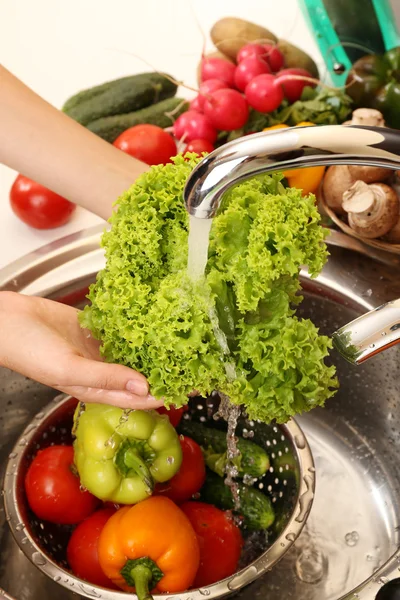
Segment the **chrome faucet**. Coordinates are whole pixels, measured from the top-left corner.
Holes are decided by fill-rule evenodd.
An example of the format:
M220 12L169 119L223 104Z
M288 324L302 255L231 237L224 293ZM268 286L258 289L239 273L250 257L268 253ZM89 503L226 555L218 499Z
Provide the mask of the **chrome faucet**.
M335 125L335 126L299 127L272 131L249 135L229 143L214 151L200 162L190 175L184 190L184 200L189 214L198 218L212 218L216 215L224 193L234 185L253 176L273 171L324 165L358 165L384 167L395 170L400 170L400 131L386 128ZM353 364L359 364L380 352L400 342L400 298L367 313L333 333L334 345L341 355Z

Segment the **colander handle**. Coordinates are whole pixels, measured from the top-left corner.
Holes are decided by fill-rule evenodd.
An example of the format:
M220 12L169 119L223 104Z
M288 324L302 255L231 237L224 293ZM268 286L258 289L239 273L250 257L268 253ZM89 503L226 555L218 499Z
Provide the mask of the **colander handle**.
M400 580L399 576L400 550L398 550L385 564L366 581L346 595L339 600L400 600Z

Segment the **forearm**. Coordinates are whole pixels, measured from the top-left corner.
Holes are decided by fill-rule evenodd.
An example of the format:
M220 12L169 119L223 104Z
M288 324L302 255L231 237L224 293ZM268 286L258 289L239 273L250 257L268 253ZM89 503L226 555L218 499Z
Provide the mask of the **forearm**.
M147 165L127 155L95 135L46 102L0 65L0 162L51 189L62 196L105 219L109 217L112 211L112 205L121 193L131 186L137 177L148 169Z

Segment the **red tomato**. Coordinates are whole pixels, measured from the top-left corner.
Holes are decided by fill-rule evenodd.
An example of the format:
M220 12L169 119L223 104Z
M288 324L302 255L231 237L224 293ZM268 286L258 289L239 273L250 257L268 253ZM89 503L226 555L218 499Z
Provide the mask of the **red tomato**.
M26 224L37 229L51 229L67 224L76 208L74 204L48 189L22 175L18 175L11 188L10 193L10 202L13 212Z
M113 143L114 146L149 165L164 164L171 162L171 158L177 154L176 144L173 138L165 131L161 128L157 126L149 124L142 124L130 128L123 132Z
M157 409L158 413L161 414L167 415L172 425L176 428L179 424L182 418L184 413L188 410L188 406L184 406L180 408L177 408L171 405L168 410L167 408L163 406Z
M180 441L182 449L183 457L182 463L179 471L173 478L166 482L156 486L156 494L166 496L178 504L190 499L194 494L198 492L204 483L206 475L204 458L200 446L193 440L187 437L181 436Z
M97 547L99 538L104 526L110 517L115 513L115 509L106 508L96 512L79 524L72 534L67 547L67 560L74 575L92 584L107 588L116 589L113 583L106 576L103 572L99 563Z
M38 518L57 524L75 524L82 521L94 512L99 502L94 496L87 491L81 491L79 478L73 472L73 447L60 445L49 447L39 452L28 469L25 480L25 488L29 505L32 510Z
M239 528L232 520L229 514L211 505L200 502L185 502L180 508L185 513L192 525L197 535L200 549L200 565L193 586L194 588L210 585L233 574L237 569L243 543L243 539Z
M187 152L194 152L200 156L203 152L211 153L214 149L214 145L206 139L195 139L188 144L185 149L183 153L184 154Z

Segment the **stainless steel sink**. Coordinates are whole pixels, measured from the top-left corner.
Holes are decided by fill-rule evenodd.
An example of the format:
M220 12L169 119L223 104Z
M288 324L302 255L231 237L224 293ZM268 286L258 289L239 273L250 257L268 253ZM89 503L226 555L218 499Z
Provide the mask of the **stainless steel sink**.
M272 572L237 594L237 598L248 600L268 598L272 600L336 600L340 598L357 598L348 593L373 574L376 569L392 556L400 545L400 406L400 346L387 351L359 367L352 366L332 352L332 361L337 365L341 387L336 397L329 401L325 409L318 409L299 419L312 447L317 470L317 490L308 524L295 546ZM331 257L320 279L312 281L303 273L305 299L300 312L320 326L322 332L329 334L350 320L390 299L400 297L400 266L388 256L382 257L383 262L373 261L360 253L337 246L338 238L330 238ZM84 302L85 290L103 264L103 255L98 246L101 229L95 228L47 247L0 272L0 288L46 296L79 306ZM0 418L0 440L2 477L9 453L22 429L57 393L4 369L0 370L0 391L3 409ZM12 538L1 506L0 511L0 587L18 600L70 600L74 595L45 577L20 551Z

